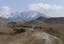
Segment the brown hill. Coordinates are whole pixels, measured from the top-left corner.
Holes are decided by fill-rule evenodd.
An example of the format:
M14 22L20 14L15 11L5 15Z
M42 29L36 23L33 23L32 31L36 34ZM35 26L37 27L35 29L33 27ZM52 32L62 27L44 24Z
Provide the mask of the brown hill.
M49 18L45 21L46 23L57 24L64 24L64 17L52 17L50 18Z

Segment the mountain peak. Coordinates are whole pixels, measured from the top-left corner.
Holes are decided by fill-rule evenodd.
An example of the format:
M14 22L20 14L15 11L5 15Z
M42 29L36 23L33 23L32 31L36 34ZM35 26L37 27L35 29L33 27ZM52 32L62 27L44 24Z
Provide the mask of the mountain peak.
M30 21L36 19L41 16L44 17L48 17L44 14L36 11L22 11L24 12L20 12L12 13L8 19L15 21L19 21L17 20L24 21Z

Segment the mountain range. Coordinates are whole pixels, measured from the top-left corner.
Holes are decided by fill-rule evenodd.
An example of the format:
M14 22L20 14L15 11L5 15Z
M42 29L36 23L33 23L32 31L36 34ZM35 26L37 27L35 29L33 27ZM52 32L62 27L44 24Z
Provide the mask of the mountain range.
M49 17L43 13L42 13L35 11L25 11L21 12L11 13L11 14L8 18L0 17L0 22L1 24L4 23L2 24L12 21L18 22L16 21L25 22L27 23L25 24L35 24L40 22L51 23L49 24L59 23L64 24L64 17Z
M20 12L12 13L8 19L14 21L29 21L34 20L41 16L44 17L48 17L44 14L36 11L25 11L23 12L22 12L18 13Z

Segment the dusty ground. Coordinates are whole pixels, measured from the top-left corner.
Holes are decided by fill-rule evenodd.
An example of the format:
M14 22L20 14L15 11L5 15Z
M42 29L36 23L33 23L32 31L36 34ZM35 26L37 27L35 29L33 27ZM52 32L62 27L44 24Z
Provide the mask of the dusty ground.
M48 32L44 32L41 30L42 31L35 29L38 31L31 32L33 31L28 31L21 33L17 34L13 34L9 33L10 30L8 28L4 27L5 28L1 27L0 30L0 44L64 44L63 41L64 43L64 31L63 30L64 28L62 26L64 25L58 25L58 27L56 26L50 25L52 26L54 30L49 30ZM4 29L5 29L5 30L4 31ZM61 29L61 30L60 31L60 29Z
M57 36L53 36L45 32L25 32L23 33L17 34L13 34L1 33L0 36L0 44L63 44L62 40L61 39L56 37Z

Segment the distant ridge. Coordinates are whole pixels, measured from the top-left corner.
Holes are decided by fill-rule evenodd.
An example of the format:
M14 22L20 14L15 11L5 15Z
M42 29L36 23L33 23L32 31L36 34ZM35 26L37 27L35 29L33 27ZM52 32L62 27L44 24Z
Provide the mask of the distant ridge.
M48 19L44 22L54 24L55 23L60 24L64 24L64 17L52 17Z

